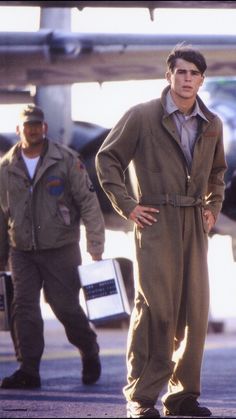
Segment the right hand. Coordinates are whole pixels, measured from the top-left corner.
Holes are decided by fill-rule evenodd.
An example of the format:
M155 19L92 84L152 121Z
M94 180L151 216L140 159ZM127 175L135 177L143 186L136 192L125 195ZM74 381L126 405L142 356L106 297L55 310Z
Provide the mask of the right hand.
M148 225L150 226L154 223L157 222L157 218L153 215L155 215L159 213L159 209L138 205L137 205L131 213L130 212L129 219L130 219L136 223L139 227L143 228Z

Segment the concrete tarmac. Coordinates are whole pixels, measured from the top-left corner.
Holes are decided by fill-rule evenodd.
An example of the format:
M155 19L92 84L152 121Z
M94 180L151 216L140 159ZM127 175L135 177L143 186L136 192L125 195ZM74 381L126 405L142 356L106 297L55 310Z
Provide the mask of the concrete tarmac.
M6 390L0 389L0 418L112 418L126 418L125 402L122 392L122 388L126 382L126 375L125 354L127 334L127 327L120 329L107 329L97 328L98 339L101 349L102 375L97 384L90 386L84 386L81 382L81 362L77 350L68 343L62 327L57 320L45 320L45 349L41 367L42 389L33 391L19 390ZM236 419L236 333L229 332L216 334L211 333L207 336L202 374L202 393L199 402L212 410L213 417L226 418L232 417ZM17 367L9 332L0 332L0 378L13 373ZM161 404L159 400L157 407L163 415Z

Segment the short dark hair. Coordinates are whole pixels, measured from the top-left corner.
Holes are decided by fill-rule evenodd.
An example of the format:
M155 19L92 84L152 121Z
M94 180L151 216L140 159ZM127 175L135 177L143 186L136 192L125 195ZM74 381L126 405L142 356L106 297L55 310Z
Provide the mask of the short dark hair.
M177 59L181 59L194 63L202 75L203 75L207 68L207 65L204 57L199 51L194 49L191 45L186 45L183 43L179 44L177 44L173 50L172 50L167 59L167 62L168 70L173 71L176 65L176 61Z

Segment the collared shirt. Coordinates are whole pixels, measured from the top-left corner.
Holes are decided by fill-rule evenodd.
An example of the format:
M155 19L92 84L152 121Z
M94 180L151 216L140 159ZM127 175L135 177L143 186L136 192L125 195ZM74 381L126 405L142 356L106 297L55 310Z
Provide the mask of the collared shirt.
M173 119L179 134L180 139L180 143L184 154L189 168L191 168L192 160L193 156L194 146L196 141L198 129L199 117L203 119L208 122L207 118L205 116L201 110L196 99L194 108L190 115L186 115L179 111L178 106L174 103L171 94L169 90L166 97L166 110L168 114L173 116Z

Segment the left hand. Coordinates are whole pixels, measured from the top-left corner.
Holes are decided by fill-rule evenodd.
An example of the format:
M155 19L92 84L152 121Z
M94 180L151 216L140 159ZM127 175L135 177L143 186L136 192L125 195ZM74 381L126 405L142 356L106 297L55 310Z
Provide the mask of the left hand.
M214 216L212 212L209 210L204 210L203 215L205 217L208 227L209 231L209 233L215 224L215 220L216 221Z

